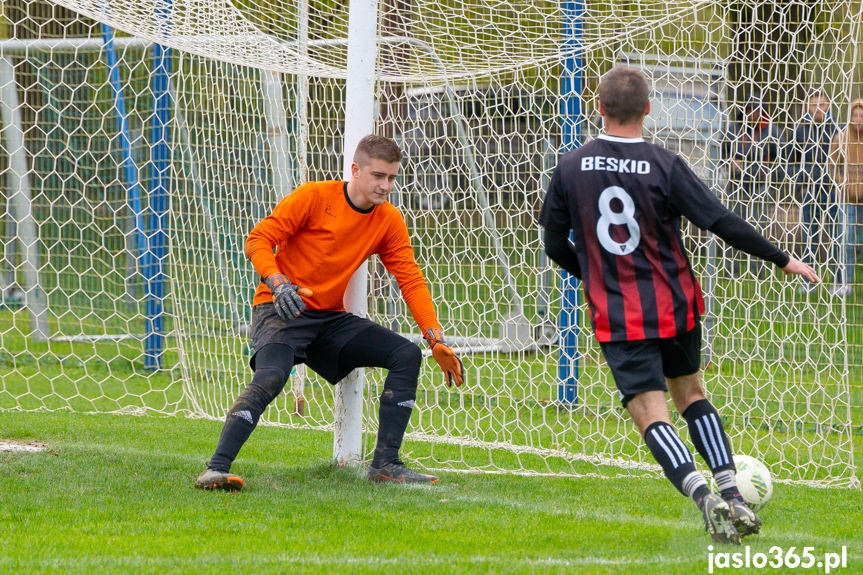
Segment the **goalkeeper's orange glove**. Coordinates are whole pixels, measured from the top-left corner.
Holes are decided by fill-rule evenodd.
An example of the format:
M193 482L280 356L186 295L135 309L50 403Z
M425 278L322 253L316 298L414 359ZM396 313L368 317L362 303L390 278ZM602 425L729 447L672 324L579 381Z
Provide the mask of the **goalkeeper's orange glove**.
M439 329L429 329L425 332L424 337L429 343L433 356L446 376L448 386L455 382L456 386L460 386L464 380L464 368L462 362L455 353L454 350L445 344L441 333Z

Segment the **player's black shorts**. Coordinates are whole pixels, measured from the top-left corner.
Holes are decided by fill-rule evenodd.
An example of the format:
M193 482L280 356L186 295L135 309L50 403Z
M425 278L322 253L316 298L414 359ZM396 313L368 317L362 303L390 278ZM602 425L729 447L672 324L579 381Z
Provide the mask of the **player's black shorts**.
M637 394L654 390L667 391L665 378L675 378L696 373L701 368L701 326L699 322L692 330L673 338L654 339L618 342L600 342L600 346L612 373L624 407Z
M269 344L281 344L291 347L294 351L296 364L304 363L333 385L345 377L352 370L340 368L338 360L341 349L357 335L371 327L386 329L369 320L345 311L329 311L305 310L297 318L287 321L279 317L272 302L267 302L253 306L251 335L253 354L250 360L250 366L254 371L257 351Z

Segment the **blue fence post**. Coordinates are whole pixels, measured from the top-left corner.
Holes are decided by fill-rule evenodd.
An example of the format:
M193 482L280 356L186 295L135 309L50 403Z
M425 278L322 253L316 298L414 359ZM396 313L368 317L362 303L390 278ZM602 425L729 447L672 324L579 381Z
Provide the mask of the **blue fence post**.
M165 231L168 217L170 165L170 141L169 124L171 117L171 100L169 88L169 78L171 71L171 50L157 43L152 47L152 62L151 89L153 96L153 112L151 128L151 149L148 235L150 240L150 256L146 272L147 286L146 313L148 326L145 347L145 366L152 370L160 370L164 351L164 304L166 277L164 270L167 253L167 236ZM165 31L170 26L171 4L169 0L164 0L158 5L155 15L158 27Z
M584 1L576 1L563 3L563 48L566 55L562 64L561 93L562 137L561 154L581 145L580 127L583 117L581 100L583 88L583 57L581 53L583 28ZM578 346L580 319L578 280L561 270L561 283L562 305L559 318L560 338L561 343L558 366L558 401L563 405L578 405L577 382L579 377L580 357Z

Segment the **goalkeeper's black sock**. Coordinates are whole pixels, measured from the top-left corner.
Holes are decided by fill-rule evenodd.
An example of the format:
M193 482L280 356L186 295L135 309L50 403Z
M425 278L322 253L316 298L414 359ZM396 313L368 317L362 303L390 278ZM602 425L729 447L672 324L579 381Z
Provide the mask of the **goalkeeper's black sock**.
M409 343L393 350L386 362L389 371L380 400L379 411L379 430L371 467L378 469L397 458L406 428L409 422L415 402L421 355L416 345Z
M717 410L706 398L694 402L688 406L683 415L687 422L691 439L696 449L708 466L716 479L718 488L722 491L736 486L734 474L723 474L724 471L735 471L730 444Z
M256 418L252 414L250 410L242 408L228 413L215 452L206 466L211 469L223 472L228 472L232 463L256 426Z
M665 475L678 490L683 494L694 499L696 492L701 493L700 487L706 488L706 482L701 473L696 470L690 452L680 439L671 425L662 421L656 421L646 428L644 439L653 456L663 469Z
M413 409L422 357L420 350L416 345L395 333L379 326L373 326L361 332L347 343L342 349L339 356L339 367L347 370L365 366L383 367L388 370L383 392L380 398L378 436L371 467L378 469L398 458L398 453Z
M272 344L263 347L256 355L256 370L251 383L237 399L229 411L215 451L208 464L208 468L224 472L228 472L232 463L256 426L259 419L266 408L281 391L286 383L293 360L293 349L279 344Z
M412 399L402 402L407 405L393 405L388 402L392 401L384 398L387 393L386 389L380 400L379 415L379 427L376 445L371 466L378 469L390 462L397 459L405 431L410 418L414 402Z

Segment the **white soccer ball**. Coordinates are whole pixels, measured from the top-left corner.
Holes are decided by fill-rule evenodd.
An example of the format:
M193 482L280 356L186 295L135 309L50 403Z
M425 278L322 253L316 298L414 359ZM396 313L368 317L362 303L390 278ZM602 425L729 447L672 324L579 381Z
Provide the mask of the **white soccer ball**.
M733 459L737 470L736 480L741 495L751 509L759 510L769 501L772 495L772 477L767 467L762 462L755 458L747 455L735 455ZM709 482L709 488L719 496L720 492L712 477Z
M770 499L773 491L771 474L767 467L759 460L749 455L734 455L733 459L737 470L736 479L739 490L746 503L754 510L760 510Z

